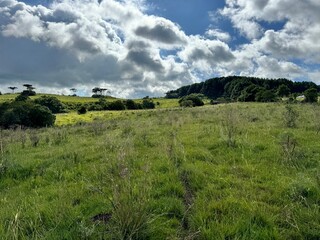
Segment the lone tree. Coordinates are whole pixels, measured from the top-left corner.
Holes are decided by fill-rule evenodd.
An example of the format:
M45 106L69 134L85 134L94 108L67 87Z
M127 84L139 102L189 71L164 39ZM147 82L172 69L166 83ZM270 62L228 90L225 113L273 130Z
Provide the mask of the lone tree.
M108 89L106 88L100 88L101 93L103 96L105 91L106 92L107 91L108 93Z
M92 91L94 94L94 96L103 96L105 92L109 93L110 91L106 88L94 87L92 90Z
M35 88L30 84L25 84L22 86L26 87L28 91L33 91Z
M69 90L73 92L73 95L76 95L77 89L76 88L72 88Z
M24 84L23 86L27 88L27 90L25 90L20 94L25 95L32 96L36 95L36 92L34 91L35 87L34 87L30 84Z
M9 87L7 88L11 89L13 94L14 94L15 89L17 89L17 87Z

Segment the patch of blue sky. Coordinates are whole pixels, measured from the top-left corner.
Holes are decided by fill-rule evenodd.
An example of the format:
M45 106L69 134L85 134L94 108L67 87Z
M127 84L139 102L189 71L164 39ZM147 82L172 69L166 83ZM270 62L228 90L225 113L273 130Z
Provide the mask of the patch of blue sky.
M39 5L48 6L54 1L52 0L20 0L20 1L25 3L29 5L35 5L33 6Z
M262 26L265 31L268 30L270 30L279 31L283 29L286 23L286 21L282 20L284 21L276 21L272 22L264 21L258 21L258 23Z
M163 17L169 19L174 22L178 24L187 35L203 35L206 30L210 24L210 18L209 14L210 10L215 10L224 6L224 1L193 0L156 0L149 0L148 3L152 5L151 11L149 13Z

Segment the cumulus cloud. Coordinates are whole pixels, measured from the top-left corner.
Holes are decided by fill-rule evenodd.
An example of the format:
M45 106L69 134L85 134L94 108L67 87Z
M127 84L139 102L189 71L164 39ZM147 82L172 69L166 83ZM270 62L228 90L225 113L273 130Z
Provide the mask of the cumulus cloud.
M254 75L266 77L286 77L296 79L304 78L314 80L319 76L319 72L308 67L308 64L318 64L320 60L320 45L319 41L320 31L320 3L316 0L291 0L259 0L255 1L235 0L227 0L224 8L209 13L215 24L208 24L207 31L202 35L187 35L178 24L162 17L148 14L148 0L64 0L54 1L50 4L33 6L14 0L1 0L0 5L0 88L7 88L9 84L19 85L27 82L33 84L40 90L67 93L69 88L74 87L80 89L82 93L90 94L93 86L105 87L112 90L112 95L124 97L140 97L146 95L154 95L161 96L166 91L217 75L237 74L242 75ZM249 40L244 44L232 45L235 38L217 26L222 16L230 20L234 28ZM264 22L271 24L281 22L283 27L278 29L266 28ZM305 66L298 65L295 60L302 62Z
M177 45L178 43L178 46L184 44L186 41L186 37L176 24L172 23L172 22L162 18L157 18L151 17L152 21L149 21L149 25L141 26L137 27L137 29L135 29L135 34L137 35L153 41L165 44L172 45Z
M112 0L96 1L60 1L54 2L48 7L40 6L32 6L13 0L1 1L0 8L0 38L1 46L6 50L1 53L0 62L0 84L8 84L14 80L17 85L27 81L45 88L68 88L74 86L87 90L96 85L107 85L113 89L125 89L121 91L114 90L114 94L138 96L144 87L151 93L160 95L174 87L181 79L186 80L184 76L189 76L189 70L182 65L176 58L164 58L160 56L160 49L175 49L186 43L187 36L180 29L178 25L166 19L145 14L143 10L145 6L143 1L116 1ZM167 70L171 70L177 74L168 75ZM176 78L168 80L168 76Z
M320 2L315 0L309 0L305 1L295 0L290 1L284 0L260 0L256 1L234 0L226 0L227 5L219 12L224 16L230 19L235 27L249 39L254 39L258 40L257 44L261 50L278 58L301 58L313 60L319 63L320 41L318 37L320 33ZM283 22L284 26L281 30L267 29L263 29L260 23L264 21L270 23Z
M213 29L208 29L205 34L208 38L211 38L219 40L224 42L228 42L232 39L231 38L230 34L219 29L217 29L211 28Z
M178 53L179 57L185 62L189 64L198 69L209 72L214 71L214 68L218 66L219 64L232 61L234 58L234 56L227 44L224 43L218 40L211 40L202 38L198 36L191 36L189 40L188 45L183 50Z

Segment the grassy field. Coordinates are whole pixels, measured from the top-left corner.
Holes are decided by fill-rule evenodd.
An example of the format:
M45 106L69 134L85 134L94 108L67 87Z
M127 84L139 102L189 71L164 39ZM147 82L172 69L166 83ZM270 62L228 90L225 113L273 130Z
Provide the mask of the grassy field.
M110 112L90 112L82 116L73 113L57 116L57 127L37 130L1 130L0 150L0 239L280 239L320 239L320 139L320 106L298 104L287 107L283 104L234 103L185 109L174 108L138 111Z
M98 100L97 98L87 97L70 96L51 94L38 94L35 96L31 96L31 99L34 99L38 98L42 96L53 96L58 98L61 102L66 103L84 103L97 102ZM18 93L16 94L8 94L0 95L0 103L3 102L12 100L19 95Z
M31 96L31 99L35 99L40 97L43 96L53 96L58 98L62 103L73 104L77 103L81 104L88 103L98 102L98 98L87 97L71 96L58 95L52 94L38 94L35 96ZM179 105L178 100L176 99L157 98L153 98L154 103L156 103L156 108L167 108L178 107ZM20 94L3 94L5 95L0 95L0 103L13 100ZM113 101L118 100L117 98L109 97L107 97L107 101ZM142 102L142 99L134 99L134 101L138 102Z

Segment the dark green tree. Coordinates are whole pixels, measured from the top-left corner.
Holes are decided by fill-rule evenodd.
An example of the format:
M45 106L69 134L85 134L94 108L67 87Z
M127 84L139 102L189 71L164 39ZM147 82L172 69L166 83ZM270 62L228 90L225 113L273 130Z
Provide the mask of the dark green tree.
M17 87L13 86L7 88L11 89L13 94L14 94L15 89L17 89Z
M27 127L31 127L35 128L48 126L52 126L55 121L55 117L48 108L37 104L31 101L15 101L13 102L0 104L0 126L5 127L3 128L8 128L13 125L21 125Z
M280 97L285 97L289 96L291 92L289 87L287 85L283 84L282 84L278 87L277 91L277 95Z
M81 106L80 106L78 110L77 109L78 114L86 114L87 110L85 106L83 105Z
M154 109L155 107L155 105L152 99L148 98L144 98L142 102L142 108L145 109Z
M58 98L51 96L41 96L41 97L34 100L37 104L48 107L52 112L53 113L61 113L65 112L65 108L64 106Z
M129 99L125 101L126 108L130 110L139 109L139 105L132 100L130 99Z
M275 102L276 100L276 94L271 90L262 89L261 91L260 89L260 91L256 93L255 100L258 102Z
M204 103L200 97L196 94L192 94L188 95L184 97L179 100L179 105L181 106L185 106L183 107L190 106L191 104L189 103L193 102L192 103L192 107L199 106L203 106L204 104Z
M77 89L76 88L72 88L69 90L73 92L73 94L71 95L76 96Z
M245 102L254 102L256 99L256 94L261 91L265 90L265 89L254 84L251 84L243 90L242 90L241 94L238 99L238 101Z
M35 87L32 86L34 85L29 84L25 84L22 86L26 87L26 91L25 89L21 94L22 95L32 96L36 95L36 92L34 91Z
M305 102L312 103L314 103L318 101L318 93L316 88L311 88L307 89L304 93L305 98Z
M115 100L117 101L110 102L108 105L108 109L111 110L125 110L125 105L123 101L121 100Z

